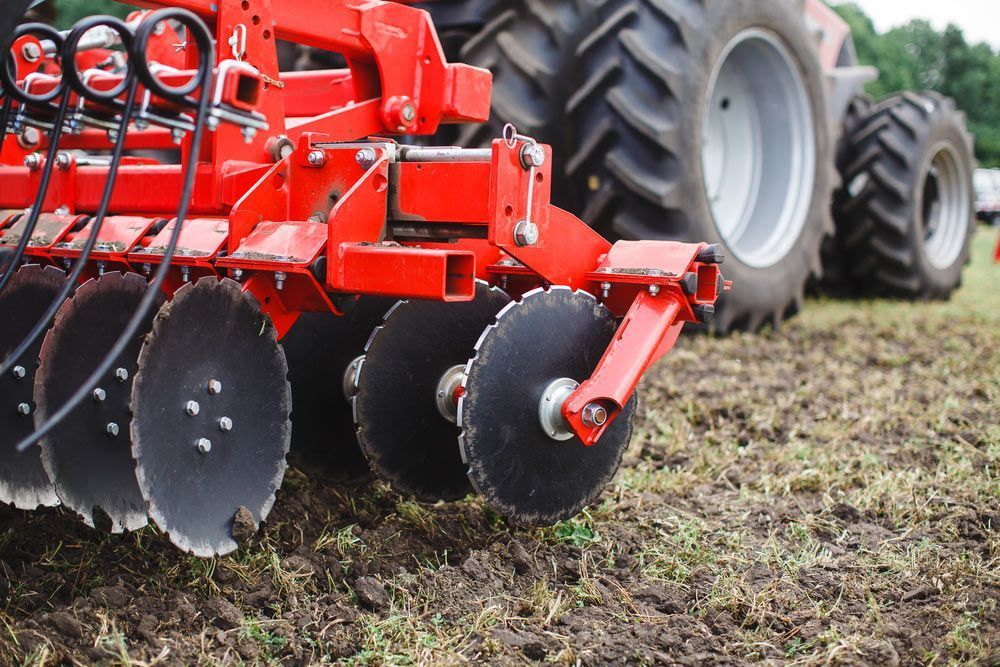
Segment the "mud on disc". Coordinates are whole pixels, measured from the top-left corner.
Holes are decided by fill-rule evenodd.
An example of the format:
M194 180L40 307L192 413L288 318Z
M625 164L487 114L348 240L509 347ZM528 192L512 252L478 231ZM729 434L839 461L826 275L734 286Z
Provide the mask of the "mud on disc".
M354 406L359 441L374 470L393 485L397 491L428 501L459 499L472 492L457 443L458 426L441 414L437 398L442 377L451 369L465 364L472 354L476 340L511 298L503 291L478 282L475 299L469 302L453 303L422 301L402 301L387 314L384 323L372 335L367 347Z
M273 326L255 298L234 281L207 278L181 288L158 313L141 352L132 395L132 452L136 462L137 478L152 519L179 548L201 557L229 554L239 546L233 536L234 516L246 507L256 527L269 514L286 468L285 457L289 449L291 400L287 364Z
M335 482L358 483L370 480L371 470L357 443L351 402L344 392L343 378L348 366L364 353L365 344L395 300L376 297L362 297L349 312L341 316L322 313L304 313L281 341L288 362L293 404L292 420L291 463L309 473Z
M60 504L57 495L43 468L40 449L34 446L20 454L14 449L17 443L34 431L33 415L36 408L33 395L34 380L38 365L38 356L42 341L41 336L0 380L0 502L9 503L20 509L34 509L40 506L52 506ZM0 360L5 361L42 317L65 283L66 277L63 271L50 266L26 265L17 270L0 294L0 315L3 323L0 327Z
M580 383L590 377L616 332L615 318L589 294L555 286L549 290L534 290L504 309L476 345L476 354L468 364L465 391L458 404L462 451L473 486L499 513L522 524L547 526L572 517L596 500L617 471L631 438L636 399L632 398L596 444L587 448L577 436L561 441L551 438L542 427L539 414L544 392L554 380L570 379Z
M79 514L87 525L105 527L112 532L133 531L147 525L146 505L137 483L129 439L131 389L140 348L156 312L154 308L106 374L92 390L92 398L79 404L41 443L43 464L63 504ZM114 272L86 282L60 309L40 351L41 364L35 380L35 393L38 404L37 423L43 423L48 416L61 408L104 358L136 311L147 288L147 281L137 274Z

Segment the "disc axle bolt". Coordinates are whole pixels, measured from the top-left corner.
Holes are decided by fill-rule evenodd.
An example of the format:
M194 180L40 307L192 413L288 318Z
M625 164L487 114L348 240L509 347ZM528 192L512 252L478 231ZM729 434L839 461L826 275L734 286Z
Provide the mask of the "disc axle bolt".
M586 426L592 428L604 426L608 419L608 412L603 406L597 403L591 403L586 406L582 412L582 420Z
M29 404L25 403L19 403L17 410L18 414L24 416L28 416L31 412L31 408Z
M660 286L655 284L650 284L648 290L650 295L655 297L659 294L661 290Z
M361 168L367 171L375 163L378 158L376 151L372 148L367 147L360 149L356 155L356 161Z
M23 161L24 166L28 168L30 172L38 170L41 164L41 158L37 153L33 153L26 156Z
M521 247L532 246L538 242L539 238L539 231L536 224L523 220L518 222L514 229L514 239L516 244Z
M106 427L106 433L111 437L117 437L120 432L120 428L118 424L114 422L109 422Z
M20 380L24 379L26 375L26 369L22 366L18 365L12 369L12 373L15 379Z
M275 285L276 290L281 291L284 289L285 282L287 278L287 273L280 271L274 273Z
M210 440L206 438L200 438L197 442L197 448L200 453L205 454L209 453L212 448L212 444Z
M128 371L124 368L118 368L115 372L115 378L118 382L123 383L127 381L129 377Z
M198 402L192 400L187 402L185 409L186 413L190 416L195 416L199 414L200 410L200 406Z
M311 165L317 167L322 167L326 161L326 155L324 151L320 150L313 150L308 153L307 158L307 162Z
M217 395L222 393L223 387L221 382L215 379L211 379L208 384L208 393L212 395Z
M106 400L106 392L101 388L96 388L93 392L92 396L95 401L99 403Z
M603 299L609 299L610 293L612 286L610 282L605 282L601 284L602 296Z
M222 417L219 422L219 427L222 432L227 432L231 431L233 427L233 423L231 418L227 417Z

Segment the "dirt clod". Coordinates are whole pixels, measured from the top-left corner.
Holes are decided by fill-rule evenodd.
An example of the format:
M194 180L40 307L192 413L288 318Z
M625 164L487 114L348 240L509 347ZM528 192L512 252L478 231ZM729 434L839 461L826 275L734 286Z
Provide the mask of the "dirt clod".
M51 613L49 619L56 629L64 635L72 639L80 639L83 635L83 628L81 622L71 614L64 611Z
M242 545L248 543L256 536L257 530L257 525L252 514L248 508L241 506L234 516L232 530L232 537L237 543Z
M354 590L360 604L365 607L372 610L380 610L387 607L389 603L389 599L384 586L381 582L372 577L362 577L354 582Z

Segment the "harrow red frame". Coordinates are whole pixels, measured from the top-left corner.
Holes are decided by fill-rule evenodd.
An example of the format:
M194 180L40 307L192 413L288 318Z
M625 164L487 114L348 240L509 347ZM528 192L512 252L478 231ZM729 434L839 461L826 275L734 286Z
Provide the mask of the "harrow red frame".
M180 166L133 158L122 166L90 274L110 266L148 272L161 261L168 229L161 226L177 210L183 166L196 159L198 172L190 211L197 218L186 221L167 285L170 292L194 276L233 275L259 300L282 336L303 312L341 312L346 302L362 294L451 301L471 300L476 278L502 285L516 295L542 285L563 285L601 295L607 307L624 321L595 372L566 402L563 417L585 444L594 444L630 397L643 373L672 348L684 323L704 320L724 288L715 250L704 245L646 241L609 243L578 219L550 203L552 152L524 137L497 138L489 151L411 150L381 136L434 133L441 123L482 122L489 116L491 81L488 71L447 62L427 13L402 4L369 0L303 0L284 4L267 0L174 0L139 3L146 7L184 7L215 26L222 95L227 102L260 113L269 130L255 134L221 123L197 157L190 154L190 138L182 141ZM107 168L72 158L55 172L44 205L45 216L27 251L33 261L59 263L79 257L81 215L94 211L108 176ZM35 147L9 140L0 159L0 207L17 211L31 205L38 178L38 161L22 162ZM345 55L347 70L289 74L279 73L275 43L277 37ZM173 145L168 130L154 127L127 135L127 149L159 149ZM64 139L65 149L109 150L112 144L100 130L87 129ZM602 425L584 423L583 408L593 403L602 405L612 418ZM0 218L1 243L17 243L14 211ZM234 59L250 63L256 76L229 65ZM538 238L525 237L519 225L530 221ZM42 77L31 86L53 85Z

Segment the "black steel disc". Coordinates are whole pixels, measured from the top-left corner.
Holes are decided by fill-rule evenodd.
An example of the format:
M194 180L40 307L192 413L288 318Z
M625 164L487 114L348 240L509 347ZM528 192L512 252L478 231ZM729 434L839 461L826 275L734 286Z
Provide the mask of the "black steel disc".
M350 399L345 395L342 381L348 366L362 354L367 341L395 300L363 296L347 314L338 317L331 314L304 313L281 342L287 356L293 401L291 450L290 457L293 464L311 474L336 482L358 483L370 480L371 470L357 443Z
M479 283L474 301L459 303L402 301L386 315L384 324L376 330L367 346L354 406L359 441L374 470L401 492L428 501L459 499L472 492L457 444L458 427L439 411L436 397L442 377L449 369L467 362L483 329L494 321L497 313L511 300L504 291Z
M234 517L245 507L256 525L269 514L285 472L291 429L291 403L287 364L270 319L262 312L260 304L235 281L208 278L183 286L157 315L139 357L138 370L132 392L132 452L136 462L137 479L151 517L179 548L201 557L221 556L238 548L233 535Z
M146 505L137 483L129 439L131 389L143 340L149 329L156 311L152 310L137 333L106 374L92 390L92 398L81 403L41 442L43 463L62 503L81 515L85 523L93 527L98 509L109 519L111 532L133 531L147 525ZM137 309L147 287L147 281L138 274L113 272L87 282L60 309L40 351L40 365L35 384L39 423L61 408L103 359Z
M547 526L572 517L594 501L615 475L631 438L636 401L633 397L595 445L588 448L576 437L560 442L549 437L540 424L539 407L545 390L553 381L565 378L581 382L590 377L616 332L616 323L611 313L588 294L559 287L531 292L501 312L495 325L487 329L477 345L475 357L470 361L464 394L459 405L460 442L472 484L499 513L523 524Z
M54 506L60 502L43 468L39 447L32 447L21 454L15 450L16 444L34 431L33 415L35 408L33 395L34 379L38 365L38 354L43 340L39 338L0 380L0 502L9 503L20 509L34 509L40 506ZM0 311L3 323L0 327L0 361L5 361L40 319L65 283L65 274L57 268L27 265L17 270L0 294Z

